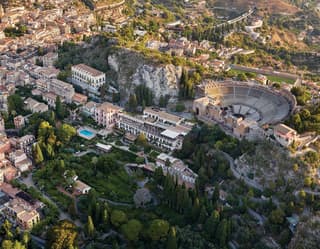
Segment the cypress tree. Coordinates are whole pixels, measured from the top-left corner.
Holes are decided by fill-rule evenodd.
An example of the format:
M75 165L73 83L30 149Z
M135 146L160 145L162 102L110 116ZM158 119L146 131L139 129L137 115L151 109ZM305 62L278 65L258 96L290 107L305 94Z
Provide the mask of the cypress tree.
M223 219L219 224L216 233L216 238L218 238L219 242L220 248L224 248L226 246L228 235L228 223L226 219Z
M95 230L95 229L91 216L88 216L87 227L86 227L87 229L87 233L88 237L92 238L94 236Z
M59 119L63 119L65 114L65 113L61 100L59 96L57 96L56 99L56 104L55 108L56 114Z
M192 217L193 221L197 221L199 217L200 211L200 205L199 200L200 199L196 198L193 205L192 210Z
M35 162L37 165L43 162L44 159L42 151L39 144L40 143L36 143L33 147L33 153Z
M95 213L94 220L96 225L98 225L100 221L101 211L99 202L97 202L96 205L95 209Z
M207 212L205 207L203 205L200 212L198 223L199 221L199 224L204 224L204 223L206 220L207 216Z
M215 186L212 198L213 202L215 203L219 200L220 194L220 189L219 184L215 184Z
M128 107L129 111L134 112L136 112L137 106L138 105L137 98L135 94L131 94L129 98Z
M106 207L104 207L102 211L102 218L101 216L103 224L107 224L108 222L109 216L108 211Z
M167 242L166 249L176 249L178 248L177 244L176 231L174 227L171 227L170 231L169 232Z

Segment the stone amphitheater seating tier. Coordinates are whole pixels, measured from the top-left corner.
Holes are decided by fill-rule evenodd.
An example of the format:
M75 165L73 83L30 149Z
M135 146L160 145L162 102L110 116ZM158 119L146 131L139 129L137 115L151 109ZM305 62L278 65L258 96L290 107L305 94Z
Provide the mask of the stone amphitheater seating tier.
M249 89L248 88L236 87L235 88L235 95L240 95L247 96L248 95L248 91Z
M251 89L249 92L249 96L256 97L256 98L260 98L263 93L260 91L255 89Z
M270 90L256 85L240 85L236 83L232 85L228 83L224 85L222 84L217 84L208 90L208 95L220 98L222 107L232 107L234 113L244 115L251 119L258 121L260 124L273 123L279 122L285 118L291 112L293 104L287 98L283 96L278 93L274 93Z
M240 111L241 105L233 105L233 112L236 113L240 113Z
M234 94L234 88L232 87L227 87L223 88L220 88L220 92L224 95L229 94Z

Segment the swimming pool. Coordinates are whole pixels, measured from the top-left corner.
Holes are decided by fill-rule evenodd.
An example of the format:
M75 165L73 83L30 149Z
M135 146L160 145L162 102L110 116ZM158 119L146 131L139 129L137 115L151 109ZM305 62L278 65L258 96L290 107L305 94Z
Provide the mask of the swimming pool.
M95 132L92 131L85 128L81 128L78 130L78 134L81 138L82 137L86 139L90 139L89 140L95 137L96 133L95 135Z
M89 137L93 136L95 134L93 132L86 130L82 130L81 129L80 134L84 136Z

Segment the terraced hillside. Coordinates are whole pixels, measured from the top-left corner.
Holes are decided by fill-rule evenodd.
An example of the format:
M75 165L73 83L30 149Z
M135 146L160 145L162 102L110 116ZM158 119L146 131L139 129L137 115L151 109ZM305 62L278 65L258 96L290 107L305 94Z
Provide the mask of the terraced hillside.
M234 9L241 10L247 10L249 7L254 6L258 7L260 9L264 9L273 14L283 13L294 14L300 10L295 6L294 6L283 0L230 0L208 0L209 4L211 4L215 7L225 7L229 9L236 8Z

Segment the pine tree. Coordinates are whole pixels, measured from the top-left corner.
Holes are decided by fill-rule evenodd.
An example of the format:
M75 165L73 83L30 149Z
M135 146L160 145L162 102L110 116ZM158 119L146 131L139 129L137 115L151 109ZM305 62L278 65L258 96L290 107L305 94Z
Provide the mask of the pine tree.
M95 229L91 216L88 216L87 225L86 230L88 237L92 238L94 236L95 230Z
M175 227L171 227L168 235L167 243L166 248L169 249L176 249L178 248L177 244L176 231Z

